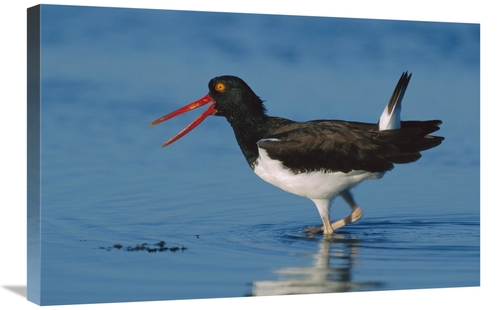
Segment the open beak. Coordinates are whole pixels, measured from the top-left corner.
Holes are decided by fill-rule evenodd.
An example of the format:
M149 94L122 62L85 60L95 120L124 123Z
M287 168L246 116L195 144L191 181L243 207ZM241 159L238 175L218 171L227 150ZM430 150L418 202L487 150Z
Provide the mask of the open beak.
M171 144L185 135L197 126L207 117L214 114L218 112L214 107L215 102L208 94L200 99L183 107L168 114L150 123L150 127L175 117L179 115L192 110L209 103L212 103L205 112L204 112L190 124L180 132L172 138L163 144L162 147L166 147L167 145Z

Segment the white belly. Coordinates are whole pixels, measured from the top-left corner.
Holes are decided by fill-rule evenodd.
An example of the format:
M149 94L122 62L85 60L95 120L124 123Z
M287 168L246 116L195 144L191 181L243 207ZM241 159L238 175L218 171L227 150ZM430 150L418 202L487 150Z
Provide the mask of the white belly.
M339 172L325 172L319 171L296 174L285 168L279 160L272 160L264 149L259 148L259 157L254 168L254 172L265 181L274 185L286 191L294 194L312 199L325 199L329 200L336 196L341 192L352 187L365 180L370 179L377 179L382 177L384 173L378 173L362 171L352 171L347 173Z

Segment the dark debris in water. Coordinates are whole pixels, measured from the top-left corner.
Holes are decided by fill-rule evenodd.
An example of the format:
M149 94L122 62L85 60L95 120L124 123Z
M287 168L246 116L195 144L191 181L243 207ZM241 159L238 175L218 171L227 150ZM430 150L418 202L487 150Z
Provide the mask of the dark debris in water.
M167 247L166 242L161 241L150 246L148 243L137 244L134 246L125 246L119 243L114 244L113 246L107 247L100 247L98 248L110 251L115 249L116 250L123 250L129 252L134 252L145 251L151 253L161 252L165 252L169 251L171 252L184 251L188 248L184 246L178 247L179 246Z

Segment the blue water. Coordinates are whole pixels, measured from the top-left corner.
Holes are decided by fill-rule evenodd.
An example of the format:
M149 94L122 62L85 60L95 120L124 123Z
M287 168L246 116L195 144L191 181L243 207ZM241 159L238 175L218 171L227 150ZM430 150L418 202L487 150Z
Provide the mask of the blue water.
M436 23L259 15L51 6L42 6L41 75L41 304L58 304L201 298L308 293L479 286L479 241L479 25L470 24ZM247 165L225 119L210 116L200 127L164 150L159 146L191 122L200 112L196 111L151 128L149 122L206 94L209 78L224 74L240 75L266 102L269 114L300 120L326 118L376 122L402 72L408 70L414 74L403 103L403 119L443 119L441 134L447 138L440 147L426 152L416 164L398 166L379 181L366 181L353 191L365 214L362 220L339 230L333 238L306 235L301 229L322 223L312 201L283 192L259 179ZM332 220L346 216L350 208L340 199L333 204ZM158 251L126 251L139 245ZM158 242L164 241L167 251L159 251Z

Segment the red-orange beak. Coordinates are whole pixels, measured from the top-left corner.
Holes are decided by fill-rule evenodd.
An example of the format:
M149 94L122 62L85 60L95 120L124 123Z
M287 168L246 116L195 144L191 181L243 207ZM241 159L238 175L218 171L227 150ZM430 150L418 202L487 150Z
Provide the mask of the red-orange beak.
M179 115L192 110L209 103L212 103L205 112L204 112L190 124L180 132L172 138L163 144L162 147L166 147L167 145L171 144L185 135L197 126L207 117L214 114L218 112L214 107L215 102L208 94L200 99L183 107L168 114L150 123L150 127L175 117Z

